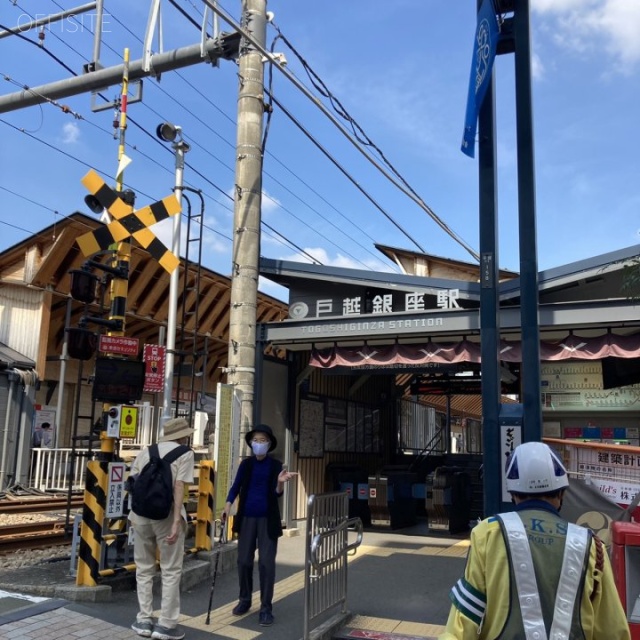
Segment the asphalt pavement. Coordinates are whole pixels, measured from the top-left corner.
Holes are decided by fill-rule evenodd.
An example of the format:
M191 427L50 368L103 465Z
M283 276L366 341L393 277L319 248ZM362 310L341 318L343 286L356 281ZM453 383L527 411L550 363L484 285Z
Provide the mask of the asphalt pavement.
M339 637L365 637L380 640L410 640L436 637L446 621L449 609L448 591L463 572L468 545L468 536L429 531L425 522L403 530L365 530L362 544L348 562L347 621ZM0 638L8 640L56 640L63 637L114 640L131 640L138 637L129 627L135 619L137 604L134 581L121 580L119 585L83 600L85 592L78 594L67 563L53 563L47 566L0 573ZM276 620L271 628L258 625L259 596L255 595L252 609L241 617L232 616L231 611L237 600L238 589L233 542L225 544L213 593L210 623L205 624L212 582L209 575L198 574L197 566L208 565L193 558L185 560L185 571L193 575L183 585L181 626L188 640L301 640L304 634L304 575L306 538L302 530L288 530L279 543L273 613ZM340 611L339 607L311 623L315 638L330 638L329 616ZM254 587L259 584L256 565Z

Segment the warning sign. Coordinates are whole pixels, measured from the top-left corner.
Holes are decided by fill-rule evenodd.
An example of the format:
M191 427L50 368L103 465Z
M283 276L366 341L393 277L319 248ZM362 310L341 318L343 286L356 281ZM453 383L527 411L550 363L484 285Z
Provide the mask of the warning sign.
M165 368L166 348L162 346L150 344L144 344L143 351L143 360L145 364L145 372L144 391L152 393L162 392L164 389L164 378Z
M135 438L136 434L138 409L136 407L122 406L120 426L120 438Z
M109 472L108 476L107 501L105 513L105 517L113 518L122 516L124 512L124 485L125 463L108 463Z

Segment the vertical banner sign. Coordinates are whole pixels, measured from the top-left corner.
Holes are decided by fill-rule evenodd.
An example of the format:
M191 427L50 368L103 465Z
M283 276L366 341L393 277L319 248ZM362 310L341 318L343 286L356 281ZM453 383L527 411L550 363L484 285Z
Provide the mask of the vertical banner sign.
M505 472L507 459L514 449L522 443L522 427L518 426L504 425L500 425L500 438L501 466L499 470L502 480L502 502L511 503L511 495L506 488L506 481Z
M464 130L461 148L462 152L473 158L475 153L475 139L478 115L491 78L492 68L496 53L499 30L493 0L483 0L482 4L478 13L470 75Z
M124 485L125 463L109 463L108 468L108 477L107 500L105 516L114 518L122 516L124 512Z
M144 344L143 353L143 361L145 364L145 377L143 391L151 393L159 393L164 391L164 377L165 367L166 347L152 344Z
M220 518L225 504L226 498L238 468L240 455L240 445L239 441L241 408L241 392L235 389L233 385L218 383L216 399L215 438L213 457L215 464L215 483L214 494L215 498L214 515L216 519Z

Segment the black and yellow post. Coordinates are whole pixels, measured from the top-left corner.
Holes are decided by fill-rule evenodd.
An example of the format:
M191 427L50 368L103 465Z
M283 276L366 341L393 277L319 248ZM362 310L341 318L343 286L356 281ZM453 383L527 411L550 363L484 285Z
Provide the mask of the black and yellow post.
M108 464L114 460L115 448L115 438L107 436L106 431L102 431L100 451L98 459L89 461L87 466L76 584L84 586L96 586L100 575L108 483ZM123 336L125 332L125 324L128 288L128 276L131 253L130 240L114 244L113 276L110 289L111 302L109 319L112 323L108 332L109 336ZM116 183L116 191L123 192L123 171L121 164L125 148L124 140L126 127L126 114L128 86L129 49L124 50L124 68L120 107L118 162L118 173ZM133 213L133 199L127 199L128 211L122 211L126 215ZM109 411L110 405L106 404L102 407L105 413Z
M214 462L211 460L202 460L199 465L199 476L198 491L197 514L195 533L195 545L198 550L210 551L212 548L212 539L214 534L212 530L212 526L214 515Z

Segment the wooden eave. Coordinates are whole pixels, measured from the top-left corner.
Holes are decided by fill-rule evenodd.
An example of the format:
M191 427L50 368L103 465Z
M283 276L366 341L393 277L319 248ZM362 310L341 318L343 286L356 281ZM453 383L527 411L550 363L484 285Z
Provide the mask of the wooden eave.
M70 269L79 269L88 260L80 251L76 241L79 236L100 227L103 223L81 213L73 213L61 222L38 233L0 254L0 284L29 286L47 291L50 297L50 309L46 347L45 357L57 357L61 354L68 300L71 307L70 327L76 327L82 315L108 317L110 303L108 290L103 291L102 308L99 301L87 306L70 298ZM185 260L181 260L179 278L180 286L176 319L179 326L183 317L183 306L186 305L184 333L190 348L202 353L207 343L206 365L209 389L224 378L222 370L226 366L229 337L229 306L231 291L231 279L200 266L198 316L196 328L195 308L197 293L194 289L197 265L190 263L185 292L184 281ZM141 347L143 343L158 344L161 327L166 327L168 315L170 276L145 250L134 244L131 253L125 335L139 339ZM272 321L288 317L288 304L258 292L257 309L258 322ZM95 261L107 260L107 256L94 256ZM97 269L93 271L100 279L105 275ZM177 327L177 341L182 326ZM89 327L98 331L99 327Z

